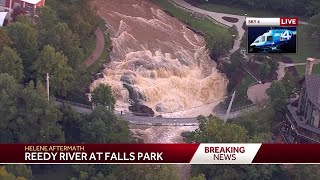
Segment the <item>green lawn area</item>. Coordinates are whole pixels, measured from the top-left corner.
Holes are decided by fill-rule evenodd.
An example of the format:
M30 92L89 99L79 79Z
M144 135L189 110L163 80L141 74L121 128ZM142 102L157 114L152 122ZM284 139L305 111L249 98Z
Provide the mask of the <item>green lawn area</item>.
M246 13L248 16L265 17L271 17L284 16L288 16L288 14L282 14L282 12L278 12L268 11L266 8L265 10L261 9L247 8L249 7L233 4L232 6L228 5L220 4L207 3L205 4L200 4L196 5L197 7L210 11L224 13L229 14L240 15L244 16ZM299 17L299 19L304 20L307 18L305 17Z
M232 107L232 109L239 107L245 106L251 104L252 102L248 99L247 94L247 90L250 85L255 82L255 78L254 80L247 72L241 81L235 88L236 92L235 98Z
M183 22L195 29L209 35L213 37L225 37L226 41L230 40L231 41L233 37L231 31L227 28L221 26L214 23L210 20L206 18L203 20L198 19L191 16L191 13L185 11L181 9L176 7L171 3L166 0L152 0L152 2L158 5L164 10L168 12L182 22Z
M104 33L105 43L105 47L101 55L92 65L87 68L87 71L92 74L95 74L99 72L99 71L105 63L109 62L110 58L108 48L109 50L110 43L111 45L110 39L107 33L105 32L107 31L103 31L106 33ZM101 29L103 30L102 27Z
M317 46L315 40L310 37L311 35L306 32L305 33L306 25L301 25L299 26L298 27L298 31L297 35L298 39L298 52L297 54L287 55L288 57L292 58L293 61L298 63L301 62L305 62L307 57L311 57L320 58L320 47L317 48ZM296 68L299 73L299 74L303 74L305 70L305 66L297 66ZM317 64L314 68L314 73L320 73L320 66L318 65Z
M95 35L93 35L92 38L89 39L88 42L87 41L85 45L84 45L86 48L87 49L85 53L84 54L83 59L82 63L83 61L84 63L94 50L96 46L96 42Z
M103 65L104 64L110 61L109 51L108 51L111 44L109 36L107 32L107 28L105 23L103 19L101 17L100 19L99 26L102 31L104 32L105 46L105 47L102 53L98 59L91 65L87 68L87 70L90 74L94 75L98 73L101 69ZM88 56L89 57L94 50L96 46L96 41L95 37L92 41L88 42L88 47L89 51L85 54L86 60Z

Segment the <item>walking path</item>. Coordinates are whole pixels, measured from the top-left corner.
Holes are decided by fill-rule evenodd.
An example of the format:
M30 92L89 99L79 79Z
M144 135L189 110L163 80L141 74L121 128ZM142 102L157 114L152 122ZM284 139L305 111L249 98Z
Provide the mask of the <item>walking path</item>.
M262 103L266 101L268 97L266 91L270 86L272 84L269 82L270 83L259 84L255 84L249 87L247 91L247 95L248 97L253 103L258 104ZM278 80L281 80L285 75L285 68L289 67L302 65L306 65L306 63L287 63L279 62L279 64L277 72L278 76Z
M183 0L172 0L173 4L182 9L193 12L194 11L203 14L207 15L211 20L211 18L215 21L216 21L221 24L225 25L229 27L236 26L238 33L238 35L234 43L233 47L229 52L230 54L238 50L240 47L241 40L243 36L245 31L242 27L244 22L245 22L245 16L234 15L222 13L213 12L201 9L197 7L195 7L188 3ZM238 22L234 23L225 20L221 17L230 17L238 19Z
M104 49L105 45L105 40L103 31L98 27L95 32L96 40L96 46L93 52L92 53L85 62L86 67L88 67L94 63L101 55Z

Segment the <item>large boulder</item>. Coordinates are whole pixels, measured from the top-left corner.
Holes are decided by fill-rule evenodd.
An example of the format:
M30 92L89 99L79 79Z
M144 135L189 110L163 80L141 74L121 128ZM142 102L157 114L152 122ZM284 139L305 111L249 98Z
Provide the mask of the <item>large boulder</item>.
M134 102L140 102L138 101L143 100L145 99L144 97L134 86L124 83L123 86L128 90L129 94L129 98Z
M145 105L137 103L136 103L131 106L129 106L129 110L133 112L134 115L141 116L152 116L153 118L154 114L154 111L149 107Z
M121 78L119 79L123 82L131 85L134 84L134 80L131 78L129 74L123 74Z

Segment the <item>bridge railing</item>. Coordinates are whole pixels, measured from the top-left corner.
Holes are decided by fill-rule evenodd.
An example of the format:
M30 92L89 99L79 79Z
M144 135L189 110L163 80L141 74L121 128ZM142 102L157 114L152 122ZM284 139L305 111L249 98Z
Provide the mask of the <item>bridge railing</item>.
M170 118L162 117L162 115L154 116L153 114L147 113L143 113L127 112L115 111L116 114L125 116L135 116L135 117L139 116L147 118L150 120L146 123L152 122L150 123L154 125L155 125L159 124L159 120L164 122L160 124L169 124L171 125L176 124L181 125L181 121L185 122L186 125L191 125L196 123L196 119L198 115L193 117L186 118L180 117ZM257 106L254 104L251 104L237 108L231 109L230 112L229 116L231 119L234 115L237 116L239 115L236 112L248 110L251 108ZM73 102L57 98L56 99L57 102L66 103L74 106L89 109L93 110L92 109L95 107L87 105ZM214 112L211 113L218 116L225 115L227 111L225 109L224 111ZM139 124L146 124L145 120L140 122L139 120L135 119L136 120L131 122L129 119L129 122Z
M58 98L55 98L56 101L63 103L71 104L71 105L84 108L89 109L93 109L93 106L82 104L69 101Z
M247 110L257 105L253 103L251 104L236 108L230 110L230 113L234 113L235 112ZM218 115L222 115L227 113L227 110L223 110L225 111L219 111L213 112L213 114Z

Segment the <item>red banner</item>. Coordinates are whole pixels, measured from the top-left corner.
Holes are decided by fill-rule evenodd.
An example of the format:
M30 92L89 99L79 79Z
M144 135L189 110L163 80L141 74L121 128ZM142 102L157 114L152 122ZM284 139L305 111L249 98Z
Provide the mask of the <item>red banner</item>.
M252 164L259 163L263 164L296 163L320 163L320 144L230 144L222 144L0 144L0 164L16 163L27 164L74 164L78 163L89 164L110 164L155 163L167 163L171 164L175 163L182 164Z
M74 144L70 145L62 144L0 144L0 163L44 163L189 163L199 145L197 144Z

